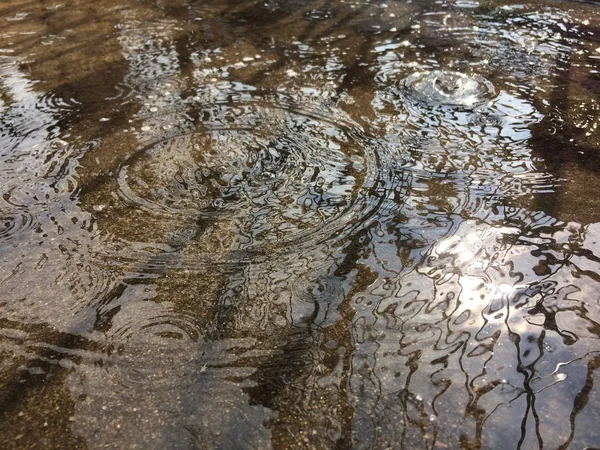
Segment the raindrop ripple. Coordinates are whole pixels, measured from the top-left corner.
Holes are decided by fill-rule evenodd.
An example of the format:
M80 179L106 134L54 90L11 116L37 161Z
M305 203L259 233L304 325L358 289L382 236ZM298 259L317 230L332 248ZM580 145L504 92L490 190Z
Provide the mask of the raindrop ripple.
M202 118L190 131L158 140L137 150L125 159L115 176L117 195L121 200L141 211L148 220L163 224L174 217L181 217L180 223L204 223L216 233L228 234L234 244L229 248L233 252L272 251L289 247L339 239L366 225L370 219L397 205L403 191L401 156L389 154L385 147L340 113L278 101L252 100L223 104L201 105L198 114ZM201 259L210 255L211 250L207 249L204 256L194 253Z
M461 107L474 107L483 104L495 96L495 89L493 84L484 78L478 75L469 75L458 72L443 70L432 70L434 71L417 72L410 75L402 81L402 85L410 95L429 104L454 106Z

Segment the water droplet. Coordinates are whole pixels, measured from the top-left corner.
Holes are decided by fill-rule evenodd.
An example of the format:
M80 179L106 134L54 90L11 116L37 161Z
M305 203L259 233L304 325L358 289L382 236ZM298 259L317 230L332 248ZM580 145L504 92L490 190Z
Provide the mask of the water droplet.
M444 105L470 107L482 104L492 98L495 93L495 89L491 83L479 75L467 75L462 73L443 70L436 70L428 72L418 72L411 75L404 79L403 84L409 93L421 100L430 103Z

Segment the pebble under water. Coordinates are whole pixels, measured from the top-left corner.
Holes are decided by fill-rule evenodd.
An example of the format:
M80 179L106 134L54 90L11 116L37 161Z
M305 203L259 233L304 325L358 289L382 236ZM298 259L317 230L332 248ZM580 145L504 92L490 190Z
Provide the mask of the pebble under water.
M59 1L3 0L0 13L0 449L131 449L600 449L600 196L600 6L593 2L541 0L404 0L400 1L306 0L67 0Z

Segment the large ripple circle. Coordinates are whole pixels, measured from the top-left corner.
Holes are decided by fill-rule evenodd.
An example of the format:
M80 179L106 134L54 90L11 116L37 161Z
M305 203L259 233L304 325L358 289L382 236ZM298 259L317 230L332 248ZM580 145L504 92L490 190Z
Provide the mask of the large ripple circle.
M150 213L156 221L162 217L184 216L208 221L221 229L223 233L236 234L237 249L252 249L266 245L279 246L338 235L358 226L380 208L398 180L392 171L381 168L387 161L377 143L363 134L359 128L331 115L279 104L249 102L233 105L227 104L204 107L200 113L202 120L191 132L161 140L139 150L125 161L118 174L119 196L127 202Z
M4 213L0 211L0 249L6 245L17 245L22 235L35 228L38 224L32 215L24 211Z

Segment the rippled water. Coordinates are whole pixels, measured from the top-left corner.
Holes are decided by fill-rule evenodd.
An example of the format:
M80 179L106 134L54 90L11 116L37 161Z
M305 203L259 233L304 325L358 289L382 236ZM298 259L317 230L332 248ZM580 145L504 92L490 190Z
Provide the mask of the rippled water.
M600 6L578 1L319 1L68 0L62 3L5 0L0 5L0 442L1 448L165 448L548 449L600 449L600 295L600 199L595 191L600 178Z

